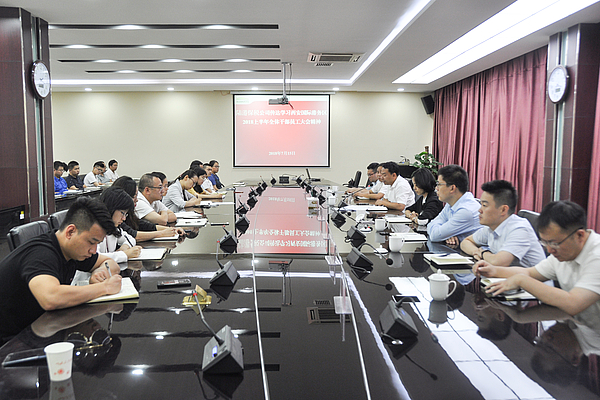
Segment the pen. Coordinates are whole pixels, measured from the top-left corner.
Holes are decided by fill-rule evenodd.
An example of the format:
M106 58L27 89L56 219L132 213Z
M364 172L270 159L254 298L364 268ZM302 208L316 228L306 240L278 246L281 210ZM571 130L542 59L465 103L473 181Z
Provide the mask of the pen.
M112 274L109 266L107 262L105 262L105 266L108 272L110 277L112 277Z
M134 247L130 241L127 236L123 231L122 233L123 235L130 246L130 247Z

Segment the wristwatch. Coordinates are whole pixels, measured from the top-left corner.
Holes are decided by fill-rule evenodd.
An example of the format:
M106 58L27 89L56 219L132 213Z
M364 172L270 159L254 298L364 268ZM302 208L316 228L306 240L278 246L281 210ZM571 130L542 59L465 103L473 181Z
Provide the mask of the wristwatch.
M491 251L487 249L483 250L481 253L481 258L479 259L484 260L484 255L486 252L490 252L491 254Z

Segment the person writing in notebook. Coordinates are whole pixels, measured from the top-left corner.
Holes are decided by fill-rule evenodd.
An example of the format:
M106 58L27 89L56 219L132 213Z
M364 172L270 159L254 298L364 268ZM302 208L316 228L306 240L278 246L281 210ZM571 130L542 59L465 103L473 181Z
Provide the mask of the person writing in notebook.
M0 339L0 343L15 335L34 321L46 311L75 306L104 295L118 293L121 288L121 279L119 266L110 258L96 254L97 246L107 234L115 233L115 226L106 208L100 201L86 197L80 197L69 209L65 218L58 231L52 231L31 239L16 249L0 262ZM92 272L89 286L69 286L77 270Z
M486 292L495 296L509 290L522 288L546 304L554 306L575 317L576 321L600 331L600 236L595 231L586 229L586 213L582 207L570 201L554 201L544 207L538 219L538 231L541 243L551 255L533 267L502 267L493 265L486 261L479 261L473 267L473 273L478 276L507 278L502 281L488 285ZM558 281L560 288L550 286L543 283L548 280Z

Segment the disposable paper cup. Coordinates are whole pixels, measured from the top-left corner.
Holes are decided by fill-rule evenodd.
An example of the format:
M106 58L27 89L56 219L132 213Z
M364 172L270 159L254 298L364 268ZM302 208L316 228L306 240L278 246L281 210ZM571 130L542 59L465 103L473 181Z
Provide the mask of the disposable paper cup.
M69 342L60 342L49 345L44 348L44 352L46 353L47 362L51 381L60 381L69 379L71 376L74 344Z
M73 385L73 383L71 379L60 381L55 381L51 382L50 387L50 391L49 400L75 400Z

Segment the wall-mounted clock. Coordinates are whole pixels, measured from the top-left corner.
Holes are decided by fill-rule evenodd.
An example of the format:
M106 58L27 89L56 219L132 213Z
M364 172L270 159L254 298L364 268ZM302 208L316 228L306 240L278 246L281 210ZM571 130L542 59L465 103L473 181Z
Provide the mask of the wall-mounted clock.
M567 69L563 65L558 65L550 72L547 84L548 96L550 100L554 103L560 102L564 100L566 96L569 81L569 77Z
M40 60L34 62L31 71L32 80L35 94L42 99L46 98L50 92L50 75L48 69L44 63Z

